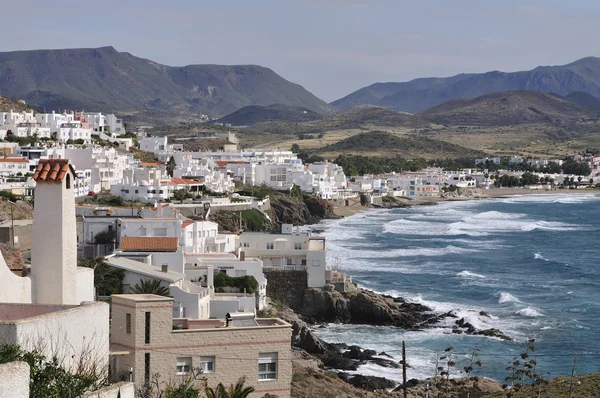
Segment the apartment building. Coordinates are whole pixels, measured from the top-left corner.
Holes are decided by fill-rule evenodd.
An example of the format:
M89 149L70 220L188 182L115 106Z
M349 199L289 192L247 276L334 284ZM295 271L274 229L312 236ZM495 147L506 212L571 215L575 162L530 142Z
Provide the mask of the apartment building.
M290 397L290 386L292 373L291 358L291 325L278 318L261 319L246 315L240 320L234 313L230 322L223 319L172 318L173 298L151 295L112 295L111 345L127 354L115 358L112 364L115 374L131 374L136 387L140 387L155 374L160 374L163 379L174 379L187 377L196 369L202 369L202 375L211 387L221 382L225 385L235 384L241 376L246 376L246 384L256 389L249 397L257 398L269 393L284 398Z
M316 287L321 288L327 283L326 278L327 267L325 238L313 235L309 232L296 232L291 224L282 224L282 234L276 234L252 232L243 232L239 238L239 250L249 257L255 257L262 260L264 269L271 270L306 270L308 278L308 287Z

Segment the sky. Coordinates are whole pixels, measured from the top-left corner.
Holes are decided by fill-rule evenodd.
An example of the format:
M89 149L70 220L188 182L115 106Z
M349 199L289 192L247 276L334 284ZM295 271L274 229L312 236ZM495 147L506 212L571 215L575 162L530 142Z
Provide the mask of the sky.
M2 33L0 51L113 46L118 50L172 66L195 64L256 64L268 67L290 81L300 84L328 103L363 87L378 82L405 81L420 77L443 76L471 72L528 70L540 65L560 65L588 56L600 56L597 40L600 34L600 0L363 0L66 0L0 0L2 12Z

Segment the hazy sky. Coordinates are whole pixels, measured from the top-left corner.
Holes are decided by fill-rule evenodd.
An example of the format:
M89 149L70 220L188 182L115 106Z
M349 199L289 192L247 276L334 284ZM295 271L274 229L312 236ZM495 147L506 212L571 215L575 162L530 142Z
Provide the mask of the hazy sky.
M207 63L222 64L257 64L269 67L287 79L300 84L326 101L335 100L361 87L380 81L404 81L419 77L452 75L462 72L481 72L491 70L511 71L529 69L539 65L564 64L585 56L600 55L600 1L594 0L364 0L215 0L211 1L197 0L0 0L2 31L0 51L47 48L95 47L111 45L118 50L173 66Z

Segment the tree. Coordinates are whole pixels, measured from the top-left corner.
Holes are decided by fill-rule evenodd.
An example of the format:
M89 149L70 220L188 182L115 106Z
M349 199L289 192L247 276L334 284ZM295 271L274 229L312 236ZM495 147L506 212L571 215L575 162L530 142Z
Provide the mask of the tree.
M173 156L171 156L166 165L166 169L167 173L171 178L173 175L173 173L176 167L176 165L175 160Z
M251 393L256 390L252 387L245 387L244 384L246 381L245 377L241 377L235 385L230 385L230 387L226 389L222 383L219 383L214 390L210 387L206 387L205 392L208 398L247 398Z
M124 270L113 268L105 261L104 257L95 257L97 258L83 257L78 263L78 267L83 267L92 268L94 271L94 285L96 292L96 300L100 296L109 296L113 294L118 294L122 293L122 282L125 275Z
M187 191L183 189L181 189L173 191L173 198L176 200L182 201L192 196L191 195L191 194Z
M296 154L300 152L301 150L300 146L296 143L293 143L291 147L291 151Z
M135 285L132 289L133 293L138 294L152 294L164 296L168 297L170 292L168 287L161 285L162 281L158 279L155 278L151 279L144 279L140 281L140 283Z

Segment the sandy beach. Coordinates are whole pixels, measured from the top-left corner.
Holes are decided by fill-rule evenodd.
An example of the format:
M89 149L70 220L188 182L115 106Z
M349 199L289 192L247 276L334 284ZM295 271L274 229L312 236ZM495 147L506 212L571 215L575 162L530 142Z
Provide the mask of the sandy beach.
M563 189L541 190L534 190L522 188L493 188L486 190L479 190L480 195L476 196L439 197L420 197L410 200L405 198L401 201L413 206L427 205L449 201L456 201L477 200L510 196L523 195L560 195L567 194L571 195L592 194L600 194L600 191L593 189ZM334 212L337 216L346 217L353 215L359 212L375 208L368 206L360 206L360 200L356 199L351 202L350 206L339 206L335 203L333 203Z

